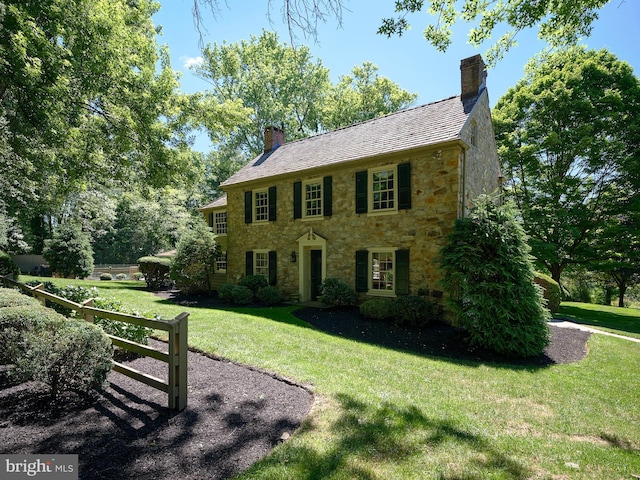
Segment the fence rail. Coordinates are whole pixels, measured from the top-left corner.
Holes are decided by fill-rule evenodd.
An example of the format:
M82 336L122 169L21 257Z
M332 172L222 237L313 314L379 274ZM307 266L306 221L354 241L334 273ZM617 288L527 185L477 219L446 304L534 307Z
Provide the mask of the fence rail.
M112 369L127 376L164 392L168 395L168 407L180 411L187 407L187 389L188 313L184 312L171 320L157 320L105 310L93 307L93 299L89 299L81 305L45 291L43 283L32 287L14 280L10 276L0 276L0 284L12 287L16 287L36 298L44 305L49 301L76 311L80 317L92 324L96 316L168 332L168 353L161 350L114 336L108 335L113 345L135 353L168 363L168 382L112 360Z

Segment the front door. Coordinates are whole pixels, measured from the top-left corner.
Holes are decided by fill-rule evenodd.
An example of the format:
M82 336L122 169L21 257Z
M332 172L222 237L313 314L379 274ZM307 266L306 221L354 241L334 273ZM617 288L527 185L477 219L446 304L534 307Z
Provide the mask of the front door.
M310 271L311 293L311 300L315 302L320 294L320 288L322 281L322 250L310 250Z

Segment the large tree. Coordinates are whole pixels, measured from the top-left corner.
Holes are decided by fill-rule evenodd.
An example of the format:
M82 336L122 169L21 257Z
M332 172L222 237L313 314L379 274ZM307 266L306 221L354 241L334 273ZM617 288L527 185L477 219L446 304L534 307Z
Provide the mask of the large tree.
M160 186L187 181L194 176L194 156L189 153L188 137L190 124L201 121L229 131L238 120L236 103L207 105L207 118L190 117L188 113L199 110L200 99L179 95L178 75L170 69L168 50L156 44L156 29L151 18L160 5L152 0L41 0L41 1L0 1L0 163L0 188L8 216L19 218L20 224L28 230L36 253L41 250L69 196L96 186Z
M207 46L203 51L204 63L194 69L197 74L210 83L212 89L203 95L218 103L239 99L248 111L249 122L239 125L234 133L219 144L226 157L239 150L247 157L255 156L264 150L263 133L266 127L273 125L284 129L288 141L369 119L407 107L415 100L416 96L404 90L388 79L378 75L376 66L368 62L354 68L351 75L341 77L337 85L332 85L329 79L329 73L320 60L313 60L308 47L294 47L280 41L276 33L265 31L258 37L253 36L247 41L230 44L216 44Z
M451 44L454 26L460 22L468 24L468 41L476 47L496 37L496 32L502 33L485 55L488 64L494 64L511 48L516 45L516 37L520 31L538 27L539 37L553 46L567 46L576 44L579 38L590 35L594 21L598 18L598 10L612 0L520 0L516 1L460 0L394 0L396 16L382 19L377 32L386 36L401 35L411 28L409 17L417 14L423 19L425 13L433 19L424 30L424 38L440 51L446 51ZM287 24L292 41L300 31L305 37L317 38L318 23L333 18L341 25L344 4L349 11L346 0L281 0L267 2L268 13L279 4L283 20ZM199 29L203 18L203 7L208 8L216 17L220 12L220 0L193 0L194 21Z
M611 216L623 213L629 195L619 195L620 188L638 192L631 166L637 162L640 131L640 94L639 81L628 64L619 60L609 52L572 48L552 53L541 54L527 65L525 77L499 100L493 112L497 143L504 173L507 178L507 194L516 201L522 212L524 223L531 240L534 255L551 273L554 280L559 281L563 270L570 264L591 261L595 255L593 246L597 233Z

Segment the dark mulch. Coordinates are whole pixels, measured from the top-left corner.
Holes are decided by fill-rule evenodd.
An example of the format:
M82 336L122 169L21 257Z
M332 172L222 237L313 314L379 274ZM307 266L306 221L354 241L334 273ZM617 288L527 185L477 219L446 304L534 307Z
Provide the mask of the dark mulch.
M591 333L574 329L562 328L550 325L551 341L541 356L515 360L478 348L469 348L465 340L465 332L458 328L439 323L420 329L399 327L388 322L368 320L361 316L357 308L348 308L333 310L320 310L313 308L305 308L293 312L296 316L318 329L328 333L372 344L422 355L443 357L451 360L502 364L514 366L533 367L543 367L555 364L569 363L581 360L587 353L586 343Z
M57 410L50 406L45 392L34 382L11 386L6 375L0 375L0 454L74 453L79 455L81 479L222 479L231 477L248 468L296 430L307 415L313 402L313 395L306 389L282 378L232 363L189 352L188 363L188 406L181 414L168 410L166 394L114 372L109 377L110 385L105 392L92 398L84 398L71 394L65 397ZM142 371L166 379L166 364L147 358L140 358L127 363Z
M110 384L105 391L92 397L80 397L69 393L56 408L51 406L45 392L35 383L12 384L5 371L0 370L0 454L65 453L79 454L81 479L226 479L246 469L299 427L311 408L313 396L307 389L277 376L189 351L189 384L187 409L180 414L166 409L167 395L112 371L109 378ZM446 325L435 325L422 330L405 329L382 322L367 321L360 316L357 309L327 310L304 308L294 314L319 330L364 342L423 355L443 357L458 362L494 362L511 368L519 366L538 368L558 363L578 361L586 355L586 342L590 333L551 326L551 344L541 357L514 362L482 351L466 348L462 331ZM127 362L133 367L161 378L166 378L166 365L146 357ZM189 302L191 307L200 307L204 303L180 298L180 302ZM168 301L179 301L171 295L165 295Z

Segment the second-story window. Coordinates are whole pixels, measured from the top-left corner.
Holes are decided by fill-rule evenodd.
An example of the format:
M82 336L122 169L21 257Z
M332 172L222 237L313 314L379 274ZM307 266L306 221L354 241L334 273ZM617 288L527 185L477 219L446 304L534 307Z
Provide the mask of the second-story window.
M214 217L214 221L213 230L215 234L222 235L227 235L227 214L226 210L221 212L215 212Z
M268 190L261 190L259 191L254 191L254 222L268 221Z
M371 207L373 211L392 210L396 209L396 179L395 168L388 169L371 172Z
M322 216L323 212L322 201L322 183L319 181L315 182L309 182L304 185L305 192L304 211L304 217L313 217Z

